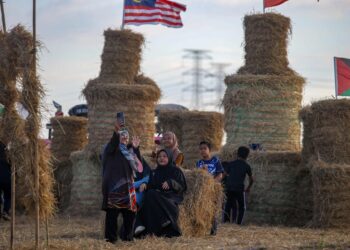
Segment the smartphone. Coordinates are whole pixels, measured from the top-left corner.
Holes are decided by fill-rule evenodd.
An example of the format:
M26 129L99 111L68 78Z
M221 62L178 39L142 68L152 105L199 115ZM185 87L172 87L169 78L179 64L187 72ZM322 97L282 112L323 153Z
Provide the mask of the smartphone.
M117 112L116 117L117 120L120 126L123 127L125 126L125 119L124 112Z

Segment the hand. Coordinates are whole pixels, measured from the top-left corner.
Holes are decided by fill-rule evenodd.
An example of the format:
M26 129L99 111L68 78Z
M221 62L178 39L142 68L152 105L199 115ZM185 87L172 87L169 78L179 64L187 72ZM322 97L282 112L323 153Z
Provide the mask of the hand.
M134 148L138 148L140 144L140 138L137 136L133 136L132 139L132 145Z
M162 184L162 188L165 190L169 190L170 188L167 182L166 181Z
M144 183L140 185L139 190L141 192L145 191L147 187L148 186Z
M114 125L114 129L117 134L119 130L120 130L121 126L119 122L120 121L115 121Z
M209 165L205 164L203 166L202 164L202 168L205 170L208 170L208 166Z

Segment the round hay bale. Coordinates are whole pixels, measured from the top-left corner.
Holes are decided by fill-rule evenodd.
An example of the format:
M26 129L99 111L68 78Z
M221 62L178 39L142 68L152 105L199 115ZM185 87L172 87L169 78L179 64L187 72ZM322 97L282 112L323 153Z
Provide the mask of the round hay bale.
M319 160L329 163L350 164L350 136L349 132L350 126L350 100L346 99L331 99L329 100L324 100L312 103L310 110L303 115L302 119L304 126L304 136L305 138L303 147L305 148L303 156L308 160L311 156L315 156Z
M154 87L159 94L161 93L161 90L154 80L142 74L135 76L134 83L137 85L146 85Z
M155 105L160 97L160 93L158 89L150 85L133 85L119 84L121 85L99 83L99 79L89 81L83 92L88 103L89 113L88 127L89 135L89 143L88 147L90 151L100 153L103 146L109 141L112 136L116 112L124 112L125 116L126 126L131 136L136 135L141 137L141 148L144 150L153 150L154 142L153 136L155 132L154 113Z
M273 13L268 13L264 14L260 14L246 15L244 19L245 41L245 66L241 67L238 71L239 74L263 74L280 75L295 74L288 66L289 62L287 56L288 35L291 33L291 26L289 18L279 14Z
M158 119L158 123L160 128L163 133L167 131L171 131L174 132L178 140L179 147L183 149L183 140L182 136L183 132L182 130L183 122L183 116L186 111L176 111L166 110L162 110L159 112Z
M74 215L92 215L101 209L102 201L101 187L102 183L102 169L100 160L96 157L89 157L88 153L84 151L77 151L72 153L70 158L72 165L73 179L71 183L71 196L67 213Z
M250 193L246 196L247 202L247 211L245 219L246 223L280 225L293 225L296 223L295 218L295 205L297 197L296 192L297 187L296 182L297 169L301 161L301 154L298 152L252 152L248 158L248 162L251 166L255 181Z
M101 57L102 61L99 77L104 80L102 82L114 83L123 84L133 84L135 76L139 73L140 67L141 56L142 48L141 48L144 42L144 37L140 34L139 34L127 29L121 30L115 30L109 29L104 32L105 42L102 55Z
M204 171L196 169L198 170L184 170L184 172L187 184L187 191L185 194L184 202L180 206L179 224L182 231L183 236L190 236L195 237L209 235L212 224L215 217L218 218L221 214L224 197L223 191L221 183L216 182L213 177Z
M305 81L301 76L280 76L258 75L232 75L225 78L227 87L223 101L225 112L225 130L227 133L227 143L237 146L248 145L252 143L260 143L265 150L272 151L296 151L300 150L300 124L298 118L298 114L301 106L303 86Z
M185 168L194 168L196 161L200 158L199 151L199 143L204 140L209 142L211 145L211 151L213 152L217 151L221 148L223 136L223 127L224 123L223 114L216 112L207 112L193 111L183 112L182 119L183 119L182 134L182 150L184 154L184 164Z
M330 164L320 161L314 161L310 163L312 167L313 196L314 198L313 225L318 227L331 228L350 228L350 166L343 164Z

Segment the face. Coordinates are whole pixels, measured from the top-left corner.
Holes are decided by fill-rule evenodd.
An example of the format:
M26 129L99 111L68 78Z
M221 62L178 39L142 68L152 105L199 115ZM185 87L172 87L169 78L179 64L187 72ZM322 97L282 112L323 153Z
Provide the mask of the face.
M204 158L209 158L210 156L210 151L207 145L203 144L199 146L200 155Z
M158 155L157 159L157 163L162 166L164 166L168 165L169 159L167 154L163 151L161 151Z
M165 147L168 148L172 147L172 146L174 142L172 136L169 134L165 134L162 139L162 142Z
M123 132L120 136L120 143L125 144L125 145L128 144L129 138L128 134L124 133Z

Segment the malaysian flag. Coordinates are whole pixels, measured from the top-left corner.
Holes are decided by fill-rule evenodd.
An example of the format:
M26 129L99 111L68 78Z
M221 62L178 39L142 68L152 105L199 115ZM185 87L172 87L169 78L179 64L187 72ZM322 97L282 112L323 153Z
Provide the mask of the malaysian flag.
M186 6L178 3L167 0L125 0L123 21L123 25L132 25L155 24L162 24L169 27L176 28L181 28L183 25L181 20L180 11L186 11Z

